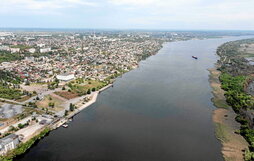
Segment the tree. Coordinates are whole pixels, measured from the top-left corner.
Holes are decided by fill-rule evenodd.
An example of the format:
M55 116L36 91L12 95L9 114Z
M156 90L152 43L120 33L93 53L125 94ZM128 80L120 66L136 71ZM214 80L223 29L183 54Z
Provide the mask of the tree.
M48 105L49 107L54 108L54 104L55 105L53 102L49 102Z
M70 111L74 111L75 106L71 103L70 104Z
M68 111L66 109L65 111L65 116L69 115L68 114Z
M88 88L87 94L91 94L91 90L89 89Z
M23 124L19 123L18 126L19 129L21 129L25 127L25 124Z
M94 86L92 89L93 92L97 90L96 89Z

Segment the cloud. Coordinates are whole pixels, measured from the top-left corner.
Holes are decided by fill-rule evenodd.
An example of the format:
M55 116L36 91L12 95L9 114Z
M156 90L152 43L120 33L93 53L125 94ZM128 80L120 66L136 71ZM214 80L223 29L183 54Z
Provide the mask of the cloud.
M173 7L184 5L194 4L199 2L202 0L108 0L110 4L111 3L117 5L126 5L140 7L154 6L155 7L170 7L175 6Z
M0 11L1 12L5 12L10 13L10 10L12 10L12 12L22 12L27 10L30 11L36 11L38 12L43 11L48 12L46 11L68 8L77 7L82 5L83 6L94 6L98 5L96 3L84 0L1 0Z
M143 5L141 6L146 5L150 5L156 2L156 0L109 0L110 3L117 5Z
M107 0L112 4L126 9L135 14L131 14L127 19L129 23L137 24L141 26L152 26L152 28L159 28L157 27L166 28L175 28L177 27L202 28L202 26L208 27L219 26L222 28L227 27L231 29L235 29L235 27L239 28L241 22L242 29L252 29L254 28L252 20L254 19L254 10L252 9L254 5L254 0L212 0L214 1L206 0ZM131 6L131 10L129 9Z
M172 28L176 29L187 28L210 28L249 29L254 29L254 12L253 8L254 4L254 0L172 0L0 0L0 19L6 19L7 24L10 21L7 19L13 20L22 18L28 25L32 23L35 18L40 20L44 17L43 25L47 26L47 22L51 26L55 21L58 26L55 27L67 26L71 26L79 25L79 27L88 27L103 28L107 26L112 29L116 27L123 28L129 27L134 28Z

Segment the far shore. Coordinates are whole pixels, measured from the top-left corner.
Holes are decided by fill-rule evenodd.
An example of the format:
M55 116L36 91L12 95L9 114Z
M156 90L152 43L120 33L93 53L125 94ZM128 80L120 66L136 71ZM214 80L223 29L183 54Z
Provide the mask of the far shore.
M230 106L227 105L226 100L224 96L224 90L221 89L221 85L219 80L220 72L216 68L209 69L210 73L210 76L209 81L213 91L212 90L213 96L212 101L217 108L218 109L215 109L213 113L213 117L212 117L215 124L215 131L216 137L220 140L222 144L222 148L221 151L225 160L228 161L244 161L244 150L248 148L248 144L245 140L241 135L234 133L240 129L240 124L235 121L236 114L235 113Z

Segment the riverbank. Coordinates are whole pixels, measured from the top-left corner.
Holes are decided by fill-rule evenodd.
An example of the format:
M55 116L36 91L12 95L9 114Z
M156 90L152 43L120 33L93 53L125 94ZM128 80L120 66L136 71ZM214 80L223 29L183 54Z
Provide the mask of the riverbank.
M212 90L213 96L212 101L217 108L213 113L213 120L215 124L215 129L216 137L220 140L222 144L222 148L221 151L225 160L228 161L244 161L244 150L248 148L248 144L244 138L240 135L235 133L235 132L240 130L240 125L239 123L235 121L236 114L235 113L230 106L228 106L226 102L226 98L224 96L224 90L220 88L222 87L220 82L219 77L221 73L217 70L216 66L215 68L209 69L210 73L210 76L209 81L213 91Z
M69 122L72 118L83 110L91 105L96 102L98 95L103 91L111 87L113 87L113 83L117 77L121 76L127 72L137 68L139 66L135 66L130 70L126 71L119 73L121 74L116 74L109 78L109 85L108 83L103 87L97 91L92 92L93 90L92 91L91 89L91 94L85 96L85 98L88 98L88 101L83 99L82 97L78 97L80 103L84 104L78 107L76 106L73 111L69 110L64 110L65 114L63 117L53 120L53 122L48 125L44 125L40 130L45 130L47 127L49 130L49 132L58 128ZM36 132L29 136L29 139L23 139L25 140L21 142L23 143L31 142L30 141L30 140L37 137L38 135L38 133ZM139 62L146 59L147 58L158 53L158 52L163 46L163 44L161 44L160 48L153 53L149 55L144 56ZM8 154L16 151L15 150L15 149L12 150L7 153ZM11 159L15 158L16 155L15 154ZM17 155L21 155L22 153L17 154ZM32 146L33 142L31 145ZM31 147L27 148L28 149ZM67 127L66 125L65 127ZM25 154L25 151L24 152ZM4 159L4 156L3 157Z
M88 96L86 97L90 97L90 100L80 107L71 112L66 116L58 121L52 124L51 127L52 130L56 129L60 127L64 124L67 123L70 118L72 118L83 110L91 105L96 102L98 95L103 91L111 87L113 87L113 84L108 84L108 85L104 87L97 91L93 92Z
M70 118L71 118L83 110L91 105L96 102L98 95L103 91L111 87L113 87L113 84L108 84L108 85L104 87L97 91L93 92L90 96L91 99L82 106L78 108L68 115L65 117Z
M108 84L108 85L104 87L97 91L93 92L89 95L90 99L89 101L79 108L76 109L63 118L50 124L45 126L41 125L41 129L40 127L36 132L32 133L29 137L21 141L23 142L17 146L19 147L15 149L8 152L5 156L1 156L0 159L1 160L11 161L13 159L17 156L22 154L26 152L35 142L45 136L45 134L49 133L51 131L56 129L60 127L64 124L68 122L70 118L74 117L77 114L94 103L95 103L100 92L101 92L113 86L113 84ZM44 133L45 129L47 131Z

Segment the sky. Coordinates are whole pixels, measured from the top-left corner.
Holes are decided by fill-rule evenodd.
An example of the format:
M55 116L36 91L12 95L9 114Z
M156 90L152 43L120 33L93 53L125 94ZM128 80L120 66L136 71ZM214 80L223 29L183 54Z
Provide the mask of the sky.
M254 30L254 0L0 0L0 28L7 28L11 27L16 28L77 28L100 29L144 29L167 30L250 30Z

